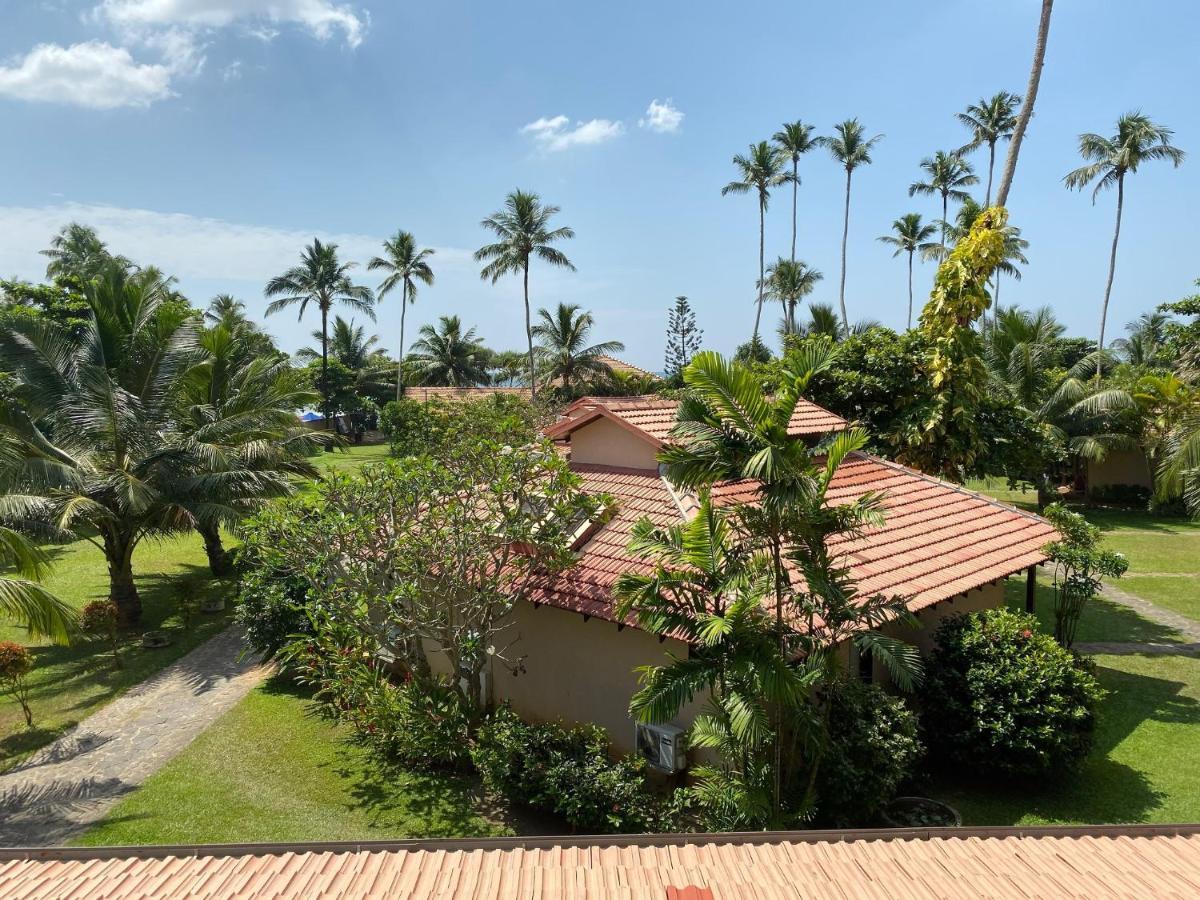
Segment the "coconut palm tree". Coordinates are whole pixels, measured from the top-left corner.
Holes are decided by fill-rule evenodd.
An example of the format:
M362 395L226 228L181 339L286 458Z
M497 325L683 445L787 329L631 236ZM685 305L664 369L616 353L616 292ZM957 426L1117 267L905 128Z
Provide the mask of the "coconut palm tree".
M316 238L302 253L301 264L270 280L264 291L266 297L275 298L266 309L267 316L297 305L300 320L310 305L316 306L321 316L321 395L326 429L331 426L328 380L328 320L330 312L336 304L343 304L364 314L374 321L373 294L369 288L354 284L349 274L355 262L340 263L336 244L325 244Z
M1152 311L1143 314L1125 326L1129 338L1121 338L1113 341L1111 347L1127 365L1143 368L1169 368L1172 362L1168 352L1167 327L1172 321L1171 315L1160 311Z
M798 173L798 164L800 157L818 145L811 126L798 121L790 123L785 123L781 129L774 134L772 139L780 150L791 159L792 165L791 181L793 189L791 254L789 259L794 262L796 258L797 220L797 197L800 180Z
M928 175L928 181L912 183L909 188L909 195L940 196L942 203L941 229L942 233L941 246L945 249L947 232L949 228L948 205L950 198L960 203L970 199L970 194L962 189L978 183L978 179L969 163L954 153L938 150L933 157L928 157L922 160L920 166Z
M419 330L420 338L410 346L410 360L420 384L434 386L468 387L486 383L488 379L488 354L473 327L463 332L459 316L440 316L438 326L424 325Z
M329 336L329 353L333 358L355 372L368 367L374 358L381 356L385 352L376 347L380 339L377 335L366 336L364 327L356 325L353 319L348 322L340 316L335 316L332 330ZM297 351L295 356L307 363L321 358L320 349L305 347ZM310 334L317 343L321 340L321 331L313 330Z
M817 283L824 278L822 273L803 262L791 260L780 257L766 272L766 296L781 303L784 311L784 327L788 333L797 333L798 329L795 316L797 306L800 300L812 293Z
M1114 276L1124 199L1124 188L1127 175L1136 173L1140 165L1149 161L1168 160L1177 168L1185 158L1184 152L1170 143L1173 132L1139 112L1131 112L1119 117L1115 134L1109 137L1088 133L1079 136L1079 153L1088 163L1064 175L1064 184L1071 189L1081 189L1095 182L1092 194L1093 205L1101 190L1115 186L1117 190L1116 219L1100 321L1098 348L1104 350L1106 319Z
M564 392L570 395L573 386L586 379L611 375L611 369L601 357L624 351L624 345L619 341L610 341L588 346L587 341L595 320L590 312L581 312L580 305L559 303L553 313L544 308L538 310L539 323L531 330L539 343L538 354L543 363L542 374L548 383L560 378Z
M1023 139L1034 109L1044 62L1053 3L1053 0L1042 0L1041 10L1029 80L1011 138L1001 180L996 197L996 205L1004 208L1015 174L1016 166Z
M222 293L214 296L203 314L205 321L214 325L224 323L229 324L246 322L246 304L228 293Z
M860 166L872 163L871 150L885 136L881 133L867 139L862 125L857 118L852 118L834 126L835 135L815 139L828 149L831 154L844 168L846 177L843 235L841 247L841 272L839 290L839 303L843 327L848 332L850 328L845 303L845 289L847 262L847 251L852 173Z
M76 612L67 604L49 592L37 582L45 570L48 561L45 553L16 531L0 526L0 566L7 574L0 576L0 616L28 628L31 635L40 638L48 638L59 644L67 644L75 626Z
M939 245L929 240L937 230L933 224L922 224L920 213L908 213L892 223L893 234L881 236L877 240L895 247L893 258L905 252L908 258L908 309L905 329L910 329L913 304L913 258L919 251L925 259Z
M504 208L483 220L480 225L494 234L499 239L478 249L474 255L475 261L487 263L480 272L481 278L495 283L506 274L518 274L522 276L531 397L536 396L536 369L529 299L529 265L534 257L553 266L575 271L575 267L564 253L552 245L575 236L571 227L549 228L549 221L561 211L557 206L543 205L538 194L516 190L506 197Z
M75 222L63 226L51 240L49 248L40 252L50 260L46 268L46 277L51 280L63 277L73 276L85 281L99 274L113 261L125 268L131 268L132 264L125 257L113 257L94 228Z
M1001 140L1010 140L1017 123L1017 111L1021 102L1021 96L1001 90L991 98L982 98L977 103L969 105L964 112L956 114L957 120L971 131L971 140L956 151L960 156L986 145L988 149L988 175L984 206L990 206L994 171L996 144Z
M401 230L384 242L384 256L374 256L367 264L368 271L382 270L388 273L377 289L376 296L380 301L399 284L402 289L399 359L397 369L397 400L402 396L404 383L403 379L405 318L407 305L415 303L417 292L417 280L430 287L434 282L434 274L428 260L436 251L430 248L418 250L413 233Z
M757 343L762 310L765 267L765 216L768 206L771 189L790 182L792 177L784 167L786 157L781 149L765 141L749 145L749 154L744 156L740 154L734 156L732 161L740 176L740 180L732 181L722 188L722 195L755 192L758 200L760 226L758 292L755 322L751 343Z
M1032 311L1012 307L998 312L991 322L984 320L982 332L983 358L994 383L1013 401L1025 409L1034 412L1044 403L1049 393L1055 386L1054 370L1057 359L1056 341L1065 333L1065 326L1056 320L1049 306Z

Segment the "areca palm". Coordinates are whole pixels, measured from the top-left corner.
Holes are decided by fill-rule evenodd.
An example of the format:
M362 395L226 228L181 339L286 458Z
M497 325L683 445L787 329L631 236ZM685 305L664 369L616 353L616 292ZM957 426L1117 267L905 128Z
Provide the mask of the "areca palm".
M209 511L203 496L204 483L191 477L206 465L194 449L172 442L179 380L196 356L196 327L187 308L170 300L170 291L155 271L133 273L114 265L84 289L91 315L80 328L69 331L52 322L16 319L0 331L0 348L19 374L15 403L0 413L0 430L5 448L0 457L0 489L4 494L1 515L14 523L35 525L60 536L86 539L101 549L109 565L109 595L126 621L136 620L142 610L132 570L133 549L146 537L190 528Z
M367 264L368 271L382 270L388 273L377 289L377 296L380 301L398 285L402 288L399 357L397 372L397 400L402 396L404 383L403 379L405 318L407 305L415 303L417 292L417 280L430 287L434 282L434 274L428 260L435 252L432 248L418 249L412 233L400 230L391 238L384 242L384 255L373 257Z
M845 288L847 269L847 252L852 174L857 168L872 163L871 150L885 135L879 134L867 139L862 125L856 117L833 126L836 135L815 139L828 149L835 160L841 164L846 174L843 235L841 246L841 270L839 290L839 304L843 328L848 332L850 328L845 301Z
M0 577L0 617L11 620L28 628L32 636L50 639L59 644L66 644L75 626L75 613L72 608L37 583L47 564L46 554L16 531L0 526L0 567L10 573Z
M800 300L812 293L817 283L824 278L822 273L801 261L790 260L781 257L767 271L766 296L781 303L784 311L784 326L788 333L797 333L798 329L795 315L797 306Z
M771 189L791 181L792 177L784 167L786 157L781 149L773 146L767 140L749 146L749 155L735 155L732 161L739 174L740 178L722 187L721 195L755 192L758 202L760 228L758 290L755 322L751 343L758 342L764 292L765 258L765 216L768 206Z
M539 322L532 330L539 343L538 350L543 363L543 377L550 381L561 378L563 390L569 395L573 386L583 380L612 374L610 368L601 357L624 351L624 345L619 341L608 341L588 346L587 341L595 320L590 312L581 312L580 305L559 303L553 313L544 308L538 310Z
M947 234L949 229L948 212L948 205L950 198L960 203L970 199L970 195L964 188L977 184L978 179L969 163L956 154L938 150L933 157L927 157L921 161L920 166L928 175L928 180L912 183L909 188L909 195L940 196L942 203L942 232L941 247L945 247Z
M575 236L571 227L550 228L550 220L561 211L558 206L543 205L538 194L517 190L507 195L504 208L483 220L480 225L499 239L478 249L474 255L476 262L486 262L480 273L481 278L496 283L503 275L520 274L522 278L531 398L536 395L536 370L529 296L529 270L531 259L536 258L550 265L575 271L575 267L564 253L552 245Z
M1021 96L1002 90L990 98L982 98L976 103L969 105L964 112L956 114L958 121L971 131L971 140L957 151L960 156L986 145L988 149L988 175L984 206L989 206L991 201L996 145L1001 140L1010 140L1017 123L1017 111L1021 103Z
M1091 132L1079 136L1079 153L1088 163L1064 175L1064 184L1071 189L1082 189L1094 183L1092 194L1093 205L1100 191L1115 186L1117 191L1116 218L1100 321L1098 348L1103 351L1107 313L1115 271L1115 264L1123 210L1125 181L1127 176L1136 172L1142 164L1149 161L1167 160L1177 167L1184 161L1185 153L1170 143L1173 133L1170 129L1155 123L1139 111L1121 115L1117 123L1116 133L1108 138Z
M791 159L792 165L791 181L793 189L791 254L789 259L794 262L796 258L798 188L800 184L798 165L800 156L808 152L818 145L817 139L813 134L813 126L797 121L790 123L785 123L781 129L773 135L773 140L780 150Z
M297 305L299 320L310 305L317 306L321 320L321 389L325 428L331 427L328 376L328 317L335 305L342 304L363 313L374 322L373 295L369 288L354 284L349 273L356 264L352 262L342 263L337 256L337 244L325 244L316 238L302 253L301 264L270 280L264 291L265 297L274 298L265 311L268 316Z
M419 331L420 338L410 346L410 360L420 384L436 386L469 387L488 381L488 355L473 327L463 332L459 316L440 316L438 327L423 325Z
M905 253L908 258L908 310L905 329L910 329L913 305L913 266L914 256L919 252L926 258L938 245L929 240L936 232L936 227L930 224L923 224L919 213L908 213L892 223L893 234L881 236L877 239L896 248L892 257Z

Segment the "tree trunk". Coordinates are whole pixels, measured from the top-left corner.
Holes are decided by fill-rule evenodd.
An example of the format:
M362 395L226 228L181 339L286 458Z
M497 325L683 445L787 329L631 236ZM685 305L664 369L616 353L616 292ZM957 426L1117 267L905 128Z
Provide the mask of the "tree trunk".
M988 179L985 197L985 209L990 207L995 158L995 141L989 141L989 156Z
M223 578L232 574L233 568L228 552L223 545L219 526L211 523L197 524L197 530L203 539L205 550L212 575L218 578Z
M528 259L526 259L523 266L524 309L528 348L528 359L530 378L530 396L531 400L536 398L536 375L531 325L528 284Z
M751 346L756 348L758 340L763 300L763 285L765 261L764 257L765 251L765 200L760 192L760 234L758 290L756 314Z
M995 284L993 294L993 323L994 327L998 327L1000 283L1001 276L998 270L995 274Z
M111 530L103 534L105 556L108 567L110 583L109 600L117 606L119 621L123 624L133 624L139 620L142 612L142 605L134 579L132 568L132 555L136 542L133 535L124 530Z
M1005 206L1014 176L1018 157L1025 132L1032 114L1040 82L1048 36L1053 0L1042 0L1042 6L1030 77L1024 99L1009 146L1004 169L996 198L996 206Z
M851 170L847 168L846 177L845 204L844 209L844 224L841 251L841 271L839 293L840 312L845 333L849 334L849 327L845 301L845 292L847 257L848 228L850 207L851 177Z
M321 386L320 390L322 397L325 431L331 429L330 403L328 385L327 321L328 311L327 305L321 305L322 351L322 361Z
M397 389L396 398L398 402L403 397L404 391L404 386L403 367L405 348L404 336L405 330L405 318L408 301L409 285L407 279L404 280L402 291L402 308L400 330L400 338L399 357L397 373Z
M1110 262L1101 315L1098 346L1098 350L1104 350L1106 321L1111 292L1115 271L1115 266L1121 223L1123 207L1123 193L1124 173L1118 176L1117 187L1117 203L1116 220L1110 255ZM1101 373L1101 365L1098 358L1097 365L1097 378Z
M942 259L944 260L946 255L945 253L947 232L948 228L948 196L943 193L943 214L941 232L941 237Z
M793 156L793 184L792 225L791 260L794 264L796 258L797 220L798 169L798 159Z
M913 259L915 251L911 249L908 254L908 310L906 330L911 330L912 326L911 322L913 307Z

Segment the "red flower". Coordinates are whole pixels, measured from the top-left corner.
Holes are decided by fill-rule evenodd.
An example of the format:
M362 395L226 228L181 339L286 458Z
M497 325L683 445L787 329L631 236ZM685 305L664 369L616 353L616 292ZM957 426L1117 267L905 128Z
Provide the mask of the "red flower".
M1021 632L1021 638L1028 639L1032 637L1032 632L1028 629L1026 629Z

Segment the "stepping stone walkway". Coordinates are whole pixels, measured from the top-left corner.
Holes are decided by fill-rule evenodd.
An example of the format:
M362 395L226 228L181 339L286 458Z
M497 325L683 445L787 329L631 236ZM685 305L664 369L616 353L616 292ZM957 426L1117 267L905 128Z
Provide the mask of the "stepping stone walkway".
M236 625L212 638L151 678L127 692L20 765L0 776L0 846L51 846L68 842L104 816L121 797L136 788L191 742L270 673L272 667L245 653L244 635Z
M1148 601L1125 592L1106 582L1102 587L1102 595L1106 599L1135 611L1141 616L1178 632L1193 642L1200 642L1200 622L1156 605Z

